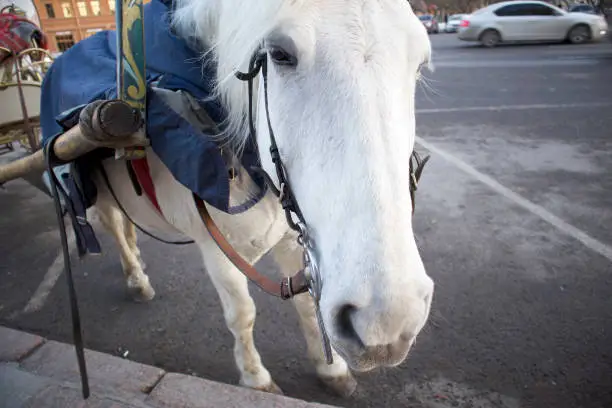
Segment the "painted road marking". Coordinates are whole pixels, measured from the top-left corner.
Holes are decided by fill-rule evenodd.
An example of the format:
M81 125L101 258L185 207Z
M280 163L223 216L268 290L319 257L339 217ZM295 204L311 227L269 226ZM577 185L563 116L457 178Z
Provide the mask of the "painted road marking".
M605 244L590 236L585 232L571 225L548 211L544 208L532 202L499 183L491 177L482 173L453 155L441 149L417 136L416 141L422 146L431 152L445 159L458 168L506 198L547 222L559 230L579 241L588 248L612 261L612 247Z
M437 60L433 57L432 62L434 70L441 68L499 68L503 69L512 68L537 68L544 67L583 66L596 65L600 64L600 60L596 58L572 59L542 60L514 60L492 61L474 61L472 62L444 60Z
M54 287L64 270L63 250L60 248L59 252L45 274L44 278L24 308L22 313L31 313L40 310L44 305L51 291ZM72 248L75 243L75 236L73 231L68 222L67 224L67 238L68 246ZM74 250L71 250L71 257L73 254Z
M430 114L458 112L498 111L526 110L543 109L587 109L612 106L612 102L595 102L591 103L581 103L559 104L537 104L515 105L483 106L448 108L416 109L416 114Z

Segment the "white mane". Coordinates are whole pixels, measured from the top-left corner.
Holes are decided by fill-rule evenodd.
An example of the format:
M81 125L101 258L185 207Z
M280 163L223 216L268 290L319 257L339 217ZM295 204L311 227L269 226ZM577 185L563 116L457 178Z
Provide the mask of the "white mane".
M178 34L186 38L195 38L206 45L217 65L217 74L215 92L228 111L225 137L239 152L248 138L248 101L247 84L233 76L238 70L246 72L250 58L265 37L274 27L284 6L295 5L298 0L268 0L264 1L246 0L177 0L172 22ZM257 93L257 82L254 82L254 93ZM254 109L256 106L256 98L254 97Z

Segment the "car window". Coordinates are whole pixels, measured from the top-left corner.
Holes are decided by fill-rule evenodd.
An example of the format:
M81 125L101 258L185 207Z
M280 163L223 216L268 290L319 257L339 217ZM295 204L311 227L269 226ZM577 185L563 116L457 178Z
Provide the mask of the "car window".
M513 4L514 5L510 5L502 7L495 11L493 12L498 16L502 17L511 16L515 16L519 15L519 5Z
M516 16L550 16L556 14L554 10L550 7L541 4L535 3L523 3L519 4L513 4L503 7L502 7L494 12L497 16L503 17Z
M552 16L556 14L554 10L550 7L540 4L530 4L526 15L539 16Z

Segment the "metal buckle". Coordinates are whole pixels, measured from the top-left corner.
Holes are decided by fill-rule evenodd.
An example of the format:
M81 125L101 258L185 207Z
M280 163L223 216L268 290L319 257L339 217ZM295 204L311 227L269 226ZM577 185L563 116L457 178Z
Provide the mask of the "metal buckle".
M308 290L314 301L316 317L318 325L320 330L323 349L324 354L327 364L333 364L333 356L330 341L325 328L320 310L319 304L322 288L322 280L316 255L305 225L298 221L297 225L300 231L298 238L298 242L303 248L304 271L308 284Z
M298 222L297 225L300 230L300 234L298 237L298 243L303 247L303 259L305 270L305 275L307 279L309 292L312 297L318 302L320 300L322 285L318 262L310 239L308 235L304 224Z

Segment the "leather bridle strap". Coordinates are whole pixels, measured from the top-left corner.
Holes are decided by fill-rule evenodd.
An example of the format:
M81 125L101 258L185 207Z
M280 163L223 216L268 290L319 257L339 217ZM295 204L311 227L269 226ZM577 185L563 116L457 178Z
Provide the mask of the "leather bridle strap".
M235 75L239 80L246 81L248 85L248 116L250 132L250 138L254 143L257 148L257 142L255 124L253 112L253 82L256 76L261 72L263 80L264 92L264 104L268 129L270 140L270 146L269 150L276 173L279 184L278 189L268 174L261 168L254 168L252 169L262 175L268 186L274 194L278 197L285 212L288 225L295 231L299 233L301 231L297 223L293 220L292 213L296 215L299 221L302 225L306 225L303 215L296 200L290 184L286 170L281 159L275 136L270 119L268 96L267 69L267 55L260 46L253 55L249 64L249 71L245 73L238 71Z
M416 192L418 188L418 184L423 170L425 165L428 161L430 159L430 155L428 155L423 159L414 149L409 160L410 182L410 192L412 207L412 214L414 214L415 208Z
M280 281L275 281L263 275L259 272L238 254L238 253L226 239L210 215L202 199L194 195L195 202L200 215L207 229L218 246L233 264L251 281L264 291L271 295L285 299L289 299L294 296L308 291L308 284L304 269L299 271L292 277L285 278Z

